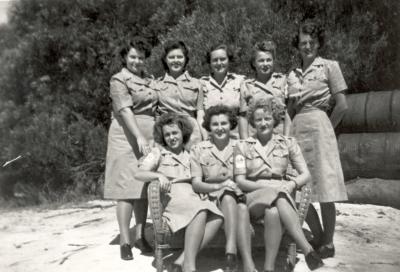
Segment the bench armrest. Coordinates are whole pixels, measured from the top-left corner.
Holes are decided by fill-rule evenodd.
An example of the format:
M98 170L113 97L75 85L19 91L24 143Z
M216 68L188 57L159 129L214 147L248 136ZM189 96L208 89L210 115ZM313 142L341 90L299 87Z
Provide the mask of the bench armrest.
M170 236L170 231L165 221L162 216L164 209L162 199L162 193L160 187L159 181L152 181L149 185L147 190L148 196L148 200L150 212L154 227L155 241L159 244L164 244L168 243L168 240Z
M303 225L304 222L306 217L311 200L312 186L311 182L310 182L306 184L300 189L300 197L298 209L298 213L300 222L300 225Z

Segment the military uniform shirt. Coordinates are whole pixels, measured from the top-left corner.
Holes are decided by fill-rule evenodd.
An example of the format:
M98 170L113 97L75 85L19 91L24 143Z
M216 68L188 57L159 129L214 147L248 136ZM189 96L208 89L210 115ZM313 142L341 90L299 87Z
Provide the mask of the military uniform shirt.
M295 169L302 166L306 168L306 163L304 159L299 146L294 138L277 134L273 134L272 139L263 147L257 138L251 137L248 138L239 142L235 150L234 169L234 175L246 175L247 179L251 180L264 179L282 179L285 177L289 161L291 162Z
M172 152L162 147L154 147L148 155L144 157L140 160L139 167L144 170L153 171L157 171L163 174L168 178L175 181L187 180L191 178L190 167L190 161L189 152L185 151L179 156Z
M331 95L347 90L347 86L337 61L329 60L317 57L309 67L303 72L301 68L296 68L289 73L288 80L288 92L289 98L294 99L295 103L295 109L298 111L305 106L310 107L315 107L325 111L331 108Z
M203 97L203 93L200 82L198 79L191 77L187 71L175 79L167 73L161 80L158 80L157 85L157 89L159 102L159 106L158 106L160 114L171 112L182 114L186 114L194 118L197 110L202 109Z
M124 67L120 73L113 76L110 81L110 98L111 96L114 114L118 114L120 110L126 107L131 107L135 115L136 114L145 114L154 116L158 98L157 94L153 88L155 87L153 79L149 77L142 78L132 73Z
M270 78L268 82L264 84L254 79L244 80L241 86L240 95L240 113L247 112L251 103L260 99L268 99L272 97L278 98L285 105L286 93L286 76L280 73L273 73Z
M200 78L203 88L203 93L204 97L203 104L203 109L206 110L211 107L220 104L226 105L237 112L240 106L240 87L245 77L242 75L232 73L228 73L220 86L211 75Z

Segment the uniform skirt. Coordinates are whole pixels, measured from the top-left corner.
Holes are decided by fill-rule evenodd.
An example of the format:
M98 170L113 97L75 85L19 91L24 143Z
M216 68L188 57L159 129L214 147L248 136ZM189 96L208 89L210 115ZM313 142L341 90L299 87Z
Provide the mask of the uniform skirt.
M336 138L330 121L325 112L316 108L308 108L296 115L292 123L292 134L296 139L301 149L312 177L312 202L327 202L344 201L348 199L342 170Z
M112 120L108 136L108 142L106 160L105 180L104 191L104 198L109 199L143 199L147 198L146 187L145 183L137 180L133 177L138 166L138 159L143 155L139 151L136 138L130 133L128 131L120 116ZM135 115L138 126L146 139L153 143L153 137L154 117L147 115Z
M246 204L250 212L250 214L254 219L258 219L264 216L264 212L265 208L270 208L274 206L276 201L279 197L284 197L290 203L294 210L296 210L295 202L291 196L287 193L276 187L272 186L270 187L266 187L250 192L246 194Z
M199 195L194 192L191 184L182 182L183 183L173 183L170 191L167 195L163 216L166 220L172 232L174 233L186 227L200 211L207 210L219 216L223 217L221 212L214 203L206 199L202 200Z

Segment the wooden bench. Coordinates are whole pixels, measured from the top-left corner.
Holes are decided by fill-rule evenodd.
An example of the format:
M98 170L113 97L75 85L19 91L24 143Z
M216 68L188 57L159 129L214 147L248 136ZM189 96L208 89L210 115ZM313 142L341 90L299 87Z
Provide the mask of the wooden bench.
M164 208L162 204L163 193L160 190L159 181L152 181L148 187L148 198L150 211L153 224L152 226L154 235L155 261L157 272L163 271L163 251L167 249L174 249L183 248L184 237L182 232L173 235L170 230L166 222L162 216ZM282 240L276 263L276 271L293 271L296 261L296 246L290 236L285 234ZM311 199L311 186L310 183L302 187L299 193L300 196L298 208L298 214L300 221L301 226L305 219ZM221 228L214 239L208 246L222 248L225 246L225 237L223 229ZM253 223L253 237L264 237L264 228L263 224L257 223ZM264 247L263 239L253 239L252 243L252 247Z

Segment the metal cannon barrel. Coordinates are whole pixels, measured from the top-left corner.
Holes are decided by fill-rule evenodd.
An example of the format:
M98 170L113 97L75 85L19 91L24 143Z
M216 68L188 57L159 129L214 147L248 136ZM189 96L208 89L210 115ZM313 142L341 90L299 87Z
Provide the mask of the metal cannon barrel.
M369 92L365 93L351 94L346 96L348 105L348 109L339 127L339 132L344 133L371 132L400 132L400 90L393 90L391 91Z
M341 160L345 178L347 180L358 177L365 178L400 179L400 133L393 132L391 133L364 133L342 134L339 137L338 142Z

